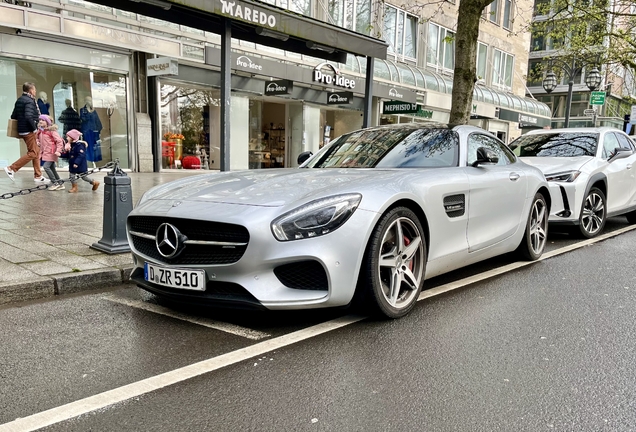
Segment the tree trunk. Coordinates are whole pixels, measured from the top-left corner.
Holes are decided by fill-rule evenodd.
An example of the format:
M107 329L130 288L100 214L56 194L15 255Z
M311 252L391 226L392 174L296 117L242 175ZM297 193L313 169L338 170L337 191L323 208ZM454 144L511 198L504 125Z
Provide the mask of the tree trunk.
M480 20L484 8L494 0L461 0L458 10L457 31L455 37L455 65L453 82L452 101L449 124L454 125L467 124L471 113L474 86L476 81L476 54Z

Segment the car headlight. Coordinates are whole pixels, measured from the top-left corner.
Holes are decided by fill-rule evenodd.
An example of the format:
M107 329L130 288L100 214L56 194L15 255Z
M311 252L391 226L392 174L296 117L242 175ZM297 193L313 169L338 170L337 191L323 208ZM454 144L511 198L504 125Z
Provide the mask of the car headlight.
M344 194L316 200L284 214L273 221L271 225L272 231L277 240L282 241L286 241L295 240L320 236L327 234L335 230L344 224L357 208L362 198L362 194Z
M546 175L545 176L547 181L571 182L573 182L582 173L579 171L574 170Z

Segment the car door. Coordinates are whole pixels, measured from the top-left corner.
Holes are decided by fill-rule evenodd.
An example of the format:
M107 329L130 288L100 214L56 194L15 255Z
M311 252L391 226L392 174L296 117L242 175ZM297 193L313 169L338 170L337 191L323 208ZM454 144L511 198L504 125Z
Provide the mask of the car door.
M611 157L617 148L632 148L627 139L623 140L617 133L609 132L603 136L602 147L602 158L609 162L605 170L608 183L608 187L606 199L607 203L607 213L611 213L619 211L630 206L634 195L635 182L633 165L635 156L633 155L627 158L617 159L610 162L608 161Z
M502 241L512 236L518 229L521 221L526 222L523 214L526 201L527 175L512 153L506 146L494 137L483 133L476 132L468 136L467 154L465 167L469 180L468 226L467 233L469 252L474 252ZM495 164L483 164L476 167L471 166L477 158L477 151L479 147L484 147L497 155L499 161Z

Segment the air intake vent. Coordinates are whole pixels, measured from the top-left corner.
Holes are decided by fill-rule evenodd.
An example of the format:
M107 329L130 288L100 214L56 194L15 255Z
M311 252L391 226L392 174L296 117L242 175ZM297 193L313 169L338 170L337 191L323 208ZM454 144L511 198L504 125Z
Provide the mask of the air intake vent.
M301 261L280 266L275 268L274 272L278 279L287 287L295 289L321 291L328 291L328 281L326 273L322 265L316 261Z
M444 207L447 215L451 218L462 216L465 214L465 194L459 194L455 195L448 196L444 198Z

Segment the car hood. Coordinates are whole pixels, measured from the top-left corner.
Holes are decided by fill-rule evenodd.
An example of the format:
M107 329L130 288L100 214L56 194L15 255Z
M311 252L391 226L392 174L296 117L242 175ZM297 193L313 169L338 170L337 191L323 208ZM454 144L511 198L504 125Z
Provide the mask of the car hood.
M591 156L579 156L575 157L522 157L519 159L528 164L537 167L545 174L551 174L575 170L579 170L587 163L594 158Z
M291 169L277 169L242 171L237 171L226 173L215 173L185 178L153 188L145 194L144 199L163 200L198 201L271 207L279 207L304 198L324 196L327 189L330 195L348 192L364 187L372 187L372 183L385 182L397 173L393 170L363 169Z

